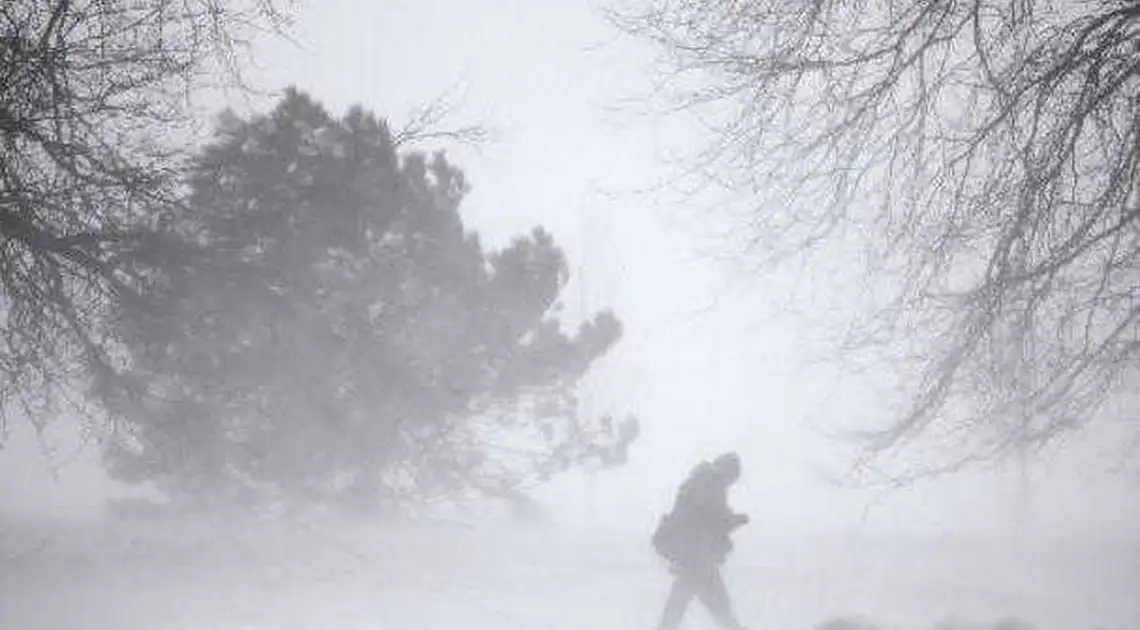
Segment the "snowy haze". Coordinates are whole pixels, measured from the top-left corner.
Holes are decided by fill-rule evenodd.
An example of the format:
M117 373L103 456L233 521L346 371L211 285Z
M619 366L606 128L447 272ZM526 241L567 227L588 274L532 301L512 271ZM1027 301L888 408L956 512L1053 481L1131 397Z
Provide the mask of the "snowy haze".
M668 585L666 573L649 556L642 536L536 527L418 521L413 525L363 526L308 520L283 522L200 523L100 526L82 522L55 522L46 530L26 522L9 532L9 545L30 551L0 566L0 616L5 628L130 630L161 629L428 629L652 628ZM835 616L866 618L888 628L931 628L941 622L956 622L955 629L982 628L1002 618L1018 616L1042 629L1131 629L1140 609L1134 594L1140 570L1135 561L1136 546L1107 547L1089 542L1059 546L1007 545L983 540L817 536L747 537L724 570L741 617L752 627L812 628ZM712 628L703 612L695 608L686 627Z
M461 211L492 246L537 224L548 228L570 257L572 279L565 296L570 315L612 307L625 324L626 335L592 373L582 395L589 414L628 409L642 417L643 434L621 470L567 474L533 493L550 511L550 523L528 527L464 515L434 522L371 527L320 520L304 523L122 524L99 520L104 497L118 490L100 474L95 455L70 434L52 436L61 467L53 480L30 436L18 430L0 458L1 527L0 628L652 628L667 587L667 577L648 550L647 534L692 464L731 448L742 454L745 472L730 501L754 520L741 534L725 575L748 627L808 628L834 615L856 614L892 627L927 627L956 615L986 623L1004 615L1021 616L1038 628L1131 629L1140 617L1140 497L1135 476L1111 474L1110 433L1076 437L1045 462L1030 466L1025 486L1014 468L965 474L881 496L828 485L820 473L840 464L842 454L821 430L833 419L873 417L876 400L856 383L840 381L799 355L810 333L782 310L790 279L742 280L740 271L704 255L711 241L695 229L689 209L634 191L657 182L670 150L695 134L683 122L641 118L613 107L646 89L646 51L614 38L592 3L563 0L415 1L325 0L307 3L296 25L301 47L272 41L257 49L251 76L262 87L298 86L337 114L357 103L394 119L460 85L459 122L485 122L498 132L482 151L449 150L474 186ZM233 105L239 110L265 109L267 101ZM695 608L688 627L708 623Z

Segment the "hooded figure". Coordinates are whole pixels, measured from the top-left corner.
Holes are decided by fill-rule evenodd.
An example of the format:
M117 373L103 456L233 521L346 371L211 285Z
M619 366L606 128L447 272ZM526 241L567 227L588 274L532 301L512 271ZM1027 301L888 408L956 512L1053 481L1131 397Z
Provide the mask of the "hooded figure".
M677 629L692 598L696 595L722 628L741 628L732 612L729 598L718 568L732 549L730 533L749 521L746 515L734 513L727 504L727 490L740 478L740 459L736 453L730 452L696 466L679 488L672 510L662 518L653 536L653 544L658 553L669 562L675 578L659 627L663 630Z

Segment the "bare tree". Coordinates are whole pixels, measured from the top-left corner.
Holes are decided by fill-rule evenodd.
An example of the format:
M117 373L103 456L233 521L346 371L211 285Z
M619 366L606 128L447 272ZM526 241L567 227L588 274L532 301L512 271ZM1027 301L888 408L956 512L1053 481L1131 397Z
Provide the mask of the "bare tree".
M189 97L212 76L221 76L227 85L241 85L240 56L253 33L260 29L283 31L287 15L269 0L230 2L223 0L11 0L0 4L0 419L17 410L39 429L63 401L82 409L83 387L108 385L114 373L114 322L124 302L140 289L139 269L134 260L148 228L177 207L178 132L191 120Z
M861 433L860 463L885 463L891 456L921 452L921 465L902 464L894 473L901 479L1035 451L1068 432L1083 428L1135 388L1140 346L1140 172L1140 1L906 0L880 2L820 0L634 0L611 16L620 29L657 44L663 66L661 89L673 108L700 115L711 127L713 141L694 157L689 175L748 195L749 253L768 264L802 252L842 251L868 270L867 285L879 298L871 316L856 320L841 349L844 355L890 361L905 395L883 424Z

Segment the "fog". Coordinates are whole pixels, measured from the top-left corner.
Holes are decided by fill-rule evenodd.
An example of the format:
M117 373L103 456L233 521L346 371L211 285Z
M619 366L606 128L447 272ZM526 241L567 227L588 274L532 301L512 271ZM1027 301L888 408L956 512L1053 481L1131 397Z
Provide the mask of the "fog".
M601 470L572 469L525 489L538 506L527 511L500 500L357 520L332 512L115 516L106 499L140 493L108 478L101 466L97 440L75 434L74 423L54 423L41 441L16 417L0 455L0 627L17 629L378 628L654 628L668 592L670 575L649 544L653 528L694 466L728 450L741 454L742 477L729 491L729 504L752 521L732 536L736 549L724 566L725 581L744 628L813 628L842 617L876 628L987 628L1003 619L1020 619L1038 630L1126 630L1140 617L1140 494L1136 474L1117 472L1114 448L1132 429L1125 423L1071 436L1028 463L969 470L888 491L852 488L827 481L846 462L844 447L828 434L829 423L868 419L880 411L874 388L815 364L806 348L818 349L811 324L796 315L796 276L759 277L716 255L720 230L681 198L657 192L673 153L703 133L692 121L640 115L628 100L652 88L647 50L612 33L597 3L570 1L323 0L299 7L294 43L265 36L246 61L249 81L271 92L262 98L218 92L200 104L205 122L224 105L244 115L270 109L284 86L297 86L338 116L356 103L396 120L449 90L457 94L456 120L489 125L494 134L480 147L448 147L448 155L473 185L459 212L488 246L500 247L541 224L567 253L570 279L562 298L569 319L612 307L624 324L623 338L587 372L578 392L583 415L635 413L642 429L622 465ZM693 605L683 627L714 627L703 609ZM812 290L843 292L842 284Z

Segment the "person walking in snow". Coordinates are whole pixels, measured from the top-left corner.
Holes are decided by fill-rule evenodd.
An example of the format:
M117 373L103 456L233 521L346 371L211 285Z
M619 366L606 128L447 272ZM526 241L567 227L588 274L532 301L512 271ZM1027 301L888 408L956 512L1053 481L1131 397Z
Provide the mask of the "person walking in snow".
M674 579L659 625L659 630L673 630L678 628L693 597L697 597L722 628L737 630L742 628L733 613L730 600L719 568L733 548L729 534L750 521L747 515L734 513L727 504L727 490L740 478L740 458L736 453L728 452L717 457L711 462L703 462L695 467L679 488L671 511L662 517L652 539L654 549L669 562Z

